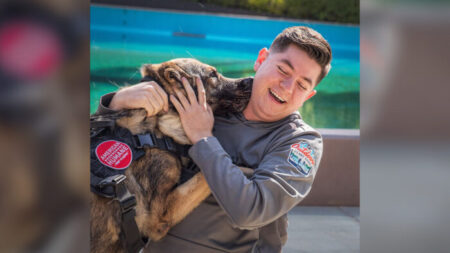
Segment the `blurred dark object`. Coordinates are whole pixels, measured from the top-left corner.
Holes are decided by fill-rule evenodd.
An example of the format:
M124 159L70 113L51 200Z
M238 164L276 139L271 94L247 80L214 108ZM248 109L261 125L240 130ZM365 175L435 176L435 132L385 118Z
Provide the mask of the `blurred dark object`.
M67 20L55 14L50 13L40 6L32 3L25 5L14 3L9 3L0 10L0 59L1 73L2 77L9 77L13 80L38 80L46 77L56 70L63 60L70 56L73 51L76 44L73 28L69 25Z
M54 13L39 4L33 3L24 4L20 2L6 3L0 10L0 80L2 80L0 87L0 120L6 124L21 123L30 123L30 117L39 118L38 112L44 113L48 112L39 108L46 99L38 96L43 95L42 86L48 84L49 79L60 69L62 64L75 52L76 38L73 27L69 25L69 20Z
M88 170L89 166L87 153L89 148L88 134L89 96L88 76L89 70L89 42L88 3L62 1L64 5L56 4L49 1L17 1L2 3L0 7L0 149L1 168L0 191L0 252L71 252L88 251L88 215L87 208Z

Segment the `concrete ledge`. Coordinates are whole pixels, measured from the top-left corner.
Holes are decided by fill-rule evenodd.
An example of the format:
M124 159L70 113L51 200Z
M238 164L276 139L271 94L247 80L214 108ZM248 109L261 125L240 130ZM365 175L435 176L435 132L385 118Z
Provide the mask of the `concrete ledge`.
M360 130L358 129L317 129L322 135L325 138L344 138L359 139L360 137Z
M317 206L359 206L359 188L359 173L360 155L359 151L360 137L360 131L351 129L318 129L322 135L324 140L324 152L313 187L309 195L302 201L300 205Z

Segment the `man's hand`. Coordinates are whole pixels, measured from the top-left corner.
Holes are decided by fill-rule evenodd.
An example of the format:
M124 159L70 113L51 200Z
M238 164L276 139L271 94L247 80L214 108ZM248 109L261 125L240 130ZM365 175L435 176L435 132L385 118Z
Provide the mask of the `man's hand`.
M212 131L214 120L212 110L206 102L206 93L202 82L200 78L196 78L198 94L198 101L191 86L187 80L183 76L182 82L187 93L188 99L180 92L176 92L178 99L171 95L170 99L179 114L183 128L187 136L192 143L193 144L197 143L201 138L212 136Z
M168 112L168 97L165 91L155 82L151 81L152 82L143 82L120 90L115 94L110 103L109 108L114 110L144 108L147 112L147 116L154 116L163 109Z

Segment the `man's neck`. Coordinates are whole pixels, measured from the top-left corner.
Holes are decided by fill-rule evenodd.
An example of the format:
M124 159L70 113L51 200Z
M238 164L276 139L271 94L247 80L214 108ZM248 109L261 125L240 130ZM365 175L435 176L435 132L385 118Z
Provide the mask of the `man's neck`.
M244 109L242 113L243 113L244 118L249 121L263 121L261 120L260 120L251 108L250 103L249 103L245 109Z

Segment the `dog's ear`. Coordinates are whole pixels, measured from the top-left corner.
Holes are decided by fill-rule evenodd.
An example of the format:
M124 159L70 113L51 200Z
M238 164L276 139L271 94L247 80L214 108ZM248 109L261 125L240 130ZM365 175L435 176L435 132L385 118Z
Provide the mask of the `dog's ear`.
M171 65L160 69L160 75L162 75L165 79L167 81L172 84L177 83L181 87L179 88L183 88L181 78L184 77L192 83L190 84L194 83L192 80L193 77L182 68L176 64L171 64Z
M156 72L155 70L159 69L161 64L145 64L141 66L140 71L141 77L145 77L149 76L155 78L156 78Z
M181 77L180 73L181 71L185 72L179 68L175 65L173 67L165 68L164 71L164 75L163 73L165 80L166 80L170 83L176 82L180 82L181 84Z
M151 64L145 64L141 66L140 71L141 77L144 77L149 75L151 70Z

